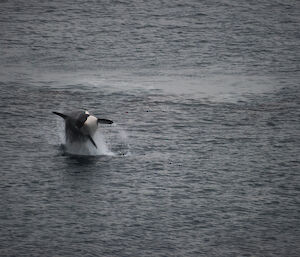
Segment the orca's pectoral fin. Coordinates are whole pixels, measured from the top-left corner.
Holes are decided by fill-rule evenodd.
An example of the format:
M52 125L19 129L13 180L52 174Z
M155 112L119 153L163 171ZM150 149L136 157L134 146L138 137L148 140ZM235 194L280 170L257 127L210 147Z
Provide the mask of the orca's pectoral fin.
M99 119L98 117L98 123L103 124L112 124L113 122L113 121L106 119Z
M89 135L88 137L89 139L95 147L96 149L97 147L97 146L92 137Z
M68 118L67 117L67 115L57 112L53 111L52 113L57 115L63 118L64 119Z

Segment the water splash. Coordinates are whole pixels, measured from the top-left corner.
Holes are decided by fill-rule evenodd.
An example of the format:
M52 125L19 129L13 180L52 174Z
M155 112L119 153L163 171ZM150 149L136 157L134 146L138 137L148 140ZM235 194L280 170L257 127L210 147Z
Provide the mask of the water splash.
M58 123L59 132L58 134L59 138L62 143L62 149L65 154L73 155L88 156L100 156L98 155L115 156L117 155L122 156L127 156L131 155L130 151L129 138L127 132L120 126L116 124L112 126L101 126L96 132L93 137L94 140L97 146L97 148L88 140L85 142L67 142L65 137L64 130L64 126Z
M96 143L98 148L97 149L91 144L89 144L90 148L92 145L92 150L96 150L97 154L95 155L106 155L113 156L116 154L110 150L105 138L104 134L102 134L100 130L97 130L94 136L94 139Z
M93 137L94 140L97 146L97 148L88 140L84 142L68 142L64 141L65 143L64 148L64 152L67 154L76 155L93 156L102 155L113 156L116 154L110 150L106 142L104 135L100 133L99 129Z
M113 129L109 131L111 132L107 134L106 134L110 140L109 141L111 144L111 149L112 149L119 154L118 155L124 156L128 156L131 155L130 148L130 139L126 130L120 125L116 123L113 124Z

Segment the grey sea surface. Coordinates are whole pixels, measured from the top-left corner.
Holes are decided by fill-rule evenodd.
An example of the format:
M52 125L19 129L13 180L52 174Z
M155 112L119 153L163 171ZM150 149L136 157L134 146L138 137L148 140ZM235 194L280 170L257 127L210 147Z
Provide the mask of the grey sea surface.
M35 0L21 1L12 0L0 2L0 251L0 256L293 256L300 256L300 87L300 1L231 1L227 0L121 1L39 1ZM67 112L78 109L88 110L96 116L113 120L115 125L101 125L95 139L100 148L84 152L65 152L63 120L51 111Z

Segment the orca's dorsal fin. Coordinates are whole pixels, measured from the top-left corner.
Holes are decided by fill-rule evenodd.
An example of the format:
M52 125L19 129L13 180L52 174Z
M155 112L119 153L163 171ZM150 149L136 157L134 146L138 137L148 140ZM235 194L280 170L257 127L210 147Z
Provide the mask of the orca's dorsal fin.
M57 112L53 111L52 113L57 115L63 118L64 119L66 119L68 116L64 114Z

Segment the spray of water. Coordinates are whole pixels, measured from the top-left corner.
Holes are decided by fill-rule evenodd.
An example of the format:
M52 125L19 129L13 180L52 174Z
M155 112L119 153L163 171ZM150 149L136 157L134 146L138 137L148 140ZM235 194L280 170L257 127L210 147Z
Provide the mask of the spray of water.
M128 136L125 130L115 124L112 126L99 128L94 135L93 138L97 146L97 148L88 140L85 142L66 142L64 131L64 127L61 125L59 125L59 137L61 142L63 142L62 146L63 150L66 154L75 155L90 156L105 155L110 156L114 156L119 155L126 156L130 155L129 149Z
M88 140L84 142L67 142L64 140L65 143L64 148L65 153L73 155L79 155L90 156L103 155L114 156L115 154L109 148L106 142L104 135L97 131L93 137L94 140L97 146L97 148Z
M130 148L130 143L129 138L127 133L121 126L117 125L116 124L116 128L118 135L118 140L121 144L120 153L125 156L129 156L131 155Z

